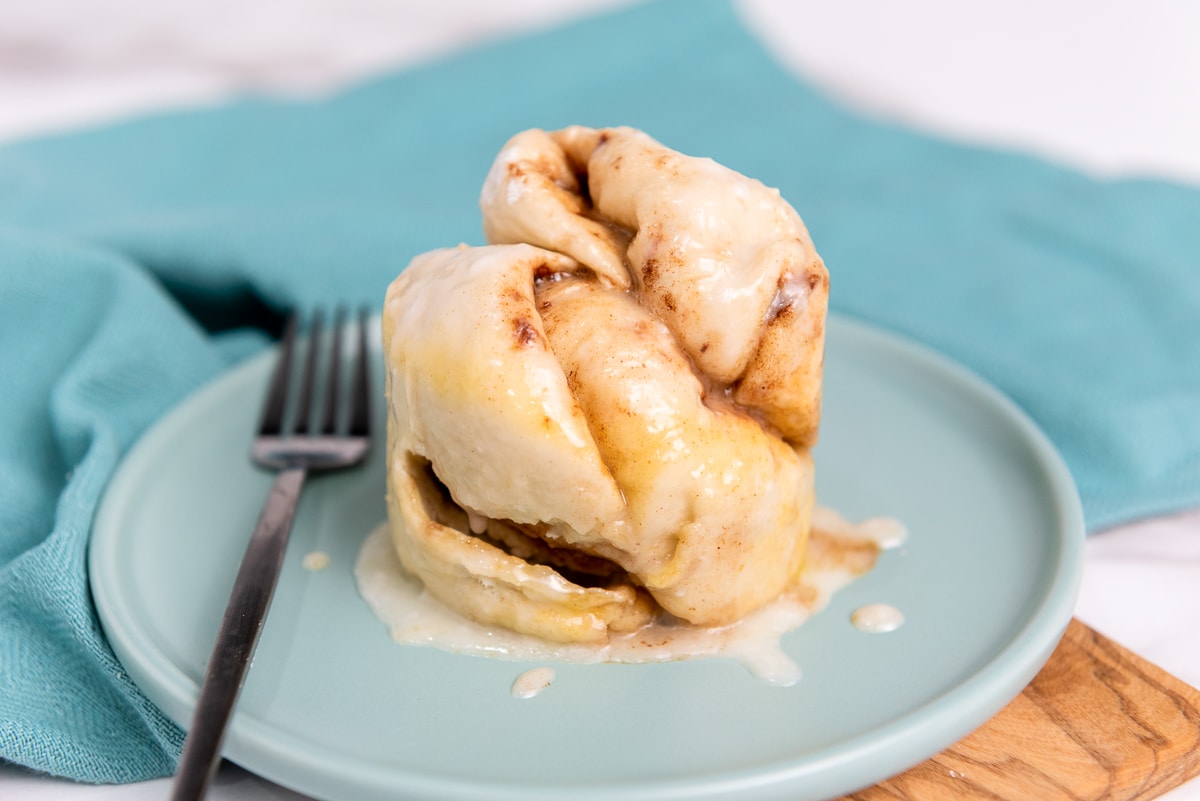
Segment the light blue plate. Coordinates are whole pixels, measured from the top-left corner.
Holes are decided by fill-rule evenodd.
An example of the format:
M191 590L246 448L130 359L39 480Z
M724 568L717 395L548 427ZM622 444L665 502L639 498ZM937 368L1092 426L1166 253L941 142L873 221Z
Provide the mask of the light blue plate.
M817 455L819 500L853 518L891 514L909 525L908 545L884 554L875 570L835 596L831 607L784 640L805 675L794 688L766 686L733 661L710 660L651 665L558 665L555 684L532 700L516 700L508 692L515 676L532 666L393 644L356 592L351 568L363 537L385 516L382 446L363 470L316 479L305 492L274 606L228 738L225 755L253 772L319 798L352 801L394 799L635 801L639 799L822 799L875 783L933 755L978 727L1016 695L1048 658L1073 614L1085 529L1070 476L1044 437L1011 403L967 372L943 359L861 324L835 318L829 327L822 440ZM186 726L235 569L270 480L251 466L247 453L271 359L266 355L230 372L180 406L137 443L110 486L97 522L89 556L93 590L105 630L130 676L172 719ZM908 621L894 634L864 634L848 622L852 610L871 601L897 605ZM301 567L305 553L328 552L332 566L314 573Z

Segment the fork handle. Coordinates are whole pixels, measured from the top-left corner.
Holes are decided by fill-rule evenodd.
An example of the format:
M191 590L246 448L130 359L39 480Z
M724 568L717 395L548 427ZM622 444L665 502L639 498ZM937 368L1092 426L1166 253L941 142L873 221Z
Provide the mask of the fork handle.
M171 795L171 801L196 801L203 798L219 762L220 750L231 714L241 689L275 590L299 498L306 476L305 468L285 468L277 474L243 557L208 665L191 724L184 745Z

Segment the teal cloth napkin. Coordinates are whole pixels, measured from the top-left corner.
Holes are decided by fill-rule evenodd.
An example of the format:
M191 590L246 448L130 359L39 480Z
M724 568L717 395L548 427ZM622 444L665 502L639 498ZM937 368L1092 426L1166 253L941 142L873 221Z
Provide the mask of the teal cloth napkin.
M249 100L213 109L167 115L0 147L0 759L86 781L124 782L171 772L181 733L138 693L107 648L90 601L85 565L88 532L105 484L136 436L184 396L265 342L273 310L336 298L379 304L387 284L417 251L481 239L477 202L481 180L507 137L527 127L633 124L683 152L709 156L779 188L806 220L833 276L833 308L922 341L973 368L1008 393L1049 433L1075 474L1091 529L1200 503L1200 190L1151 180L1100 181L1026 156L958 145L862 118L839 107L777 67L722 0L665 0L457 55L312 102Z

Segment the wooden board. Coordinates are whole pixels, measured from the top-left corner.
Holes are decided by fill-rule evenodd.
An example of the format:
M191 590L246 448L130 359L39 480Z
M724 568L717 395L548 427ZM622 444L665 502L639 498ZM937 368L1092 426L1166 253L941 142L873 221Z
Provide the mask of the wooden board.
M842 801L1072 801L1148 801L1200 774L1200 692L1077 621L1072 621L1049 662L1022 693L989 722L950 749L887 781L846 797Z

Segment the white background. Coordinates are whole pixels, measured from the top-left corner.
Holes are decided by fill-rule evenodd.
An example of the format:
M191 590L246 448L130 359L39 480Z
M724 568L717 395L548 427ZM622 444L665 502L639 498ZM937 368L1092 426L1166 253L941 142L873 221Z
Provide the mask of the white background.
M1129 2L1065 0L963 3L946 0L911 0L907 2L743 0L738 5L748 23L783 64L861 111L953 137L1034 152L1098 175L1151 174L1200 185L1200 4L1185 0ZM218 102L232 93L248 90L308 94L498 36L539 27L630 0L507 0L503 2L364 0L161 0L0 0L0 142L100 122L147 110ZM1079 618L1196 687L1200 677L1200 510L1108 531L1088 539ZM123 787L90 787L35 776L0 764L0 797L20 801L79 801L165 799L170 783L165 780ZM226 764L210 797L222 801L302 798ZM1200 781L1167 795L1173 801L1200 801Z

